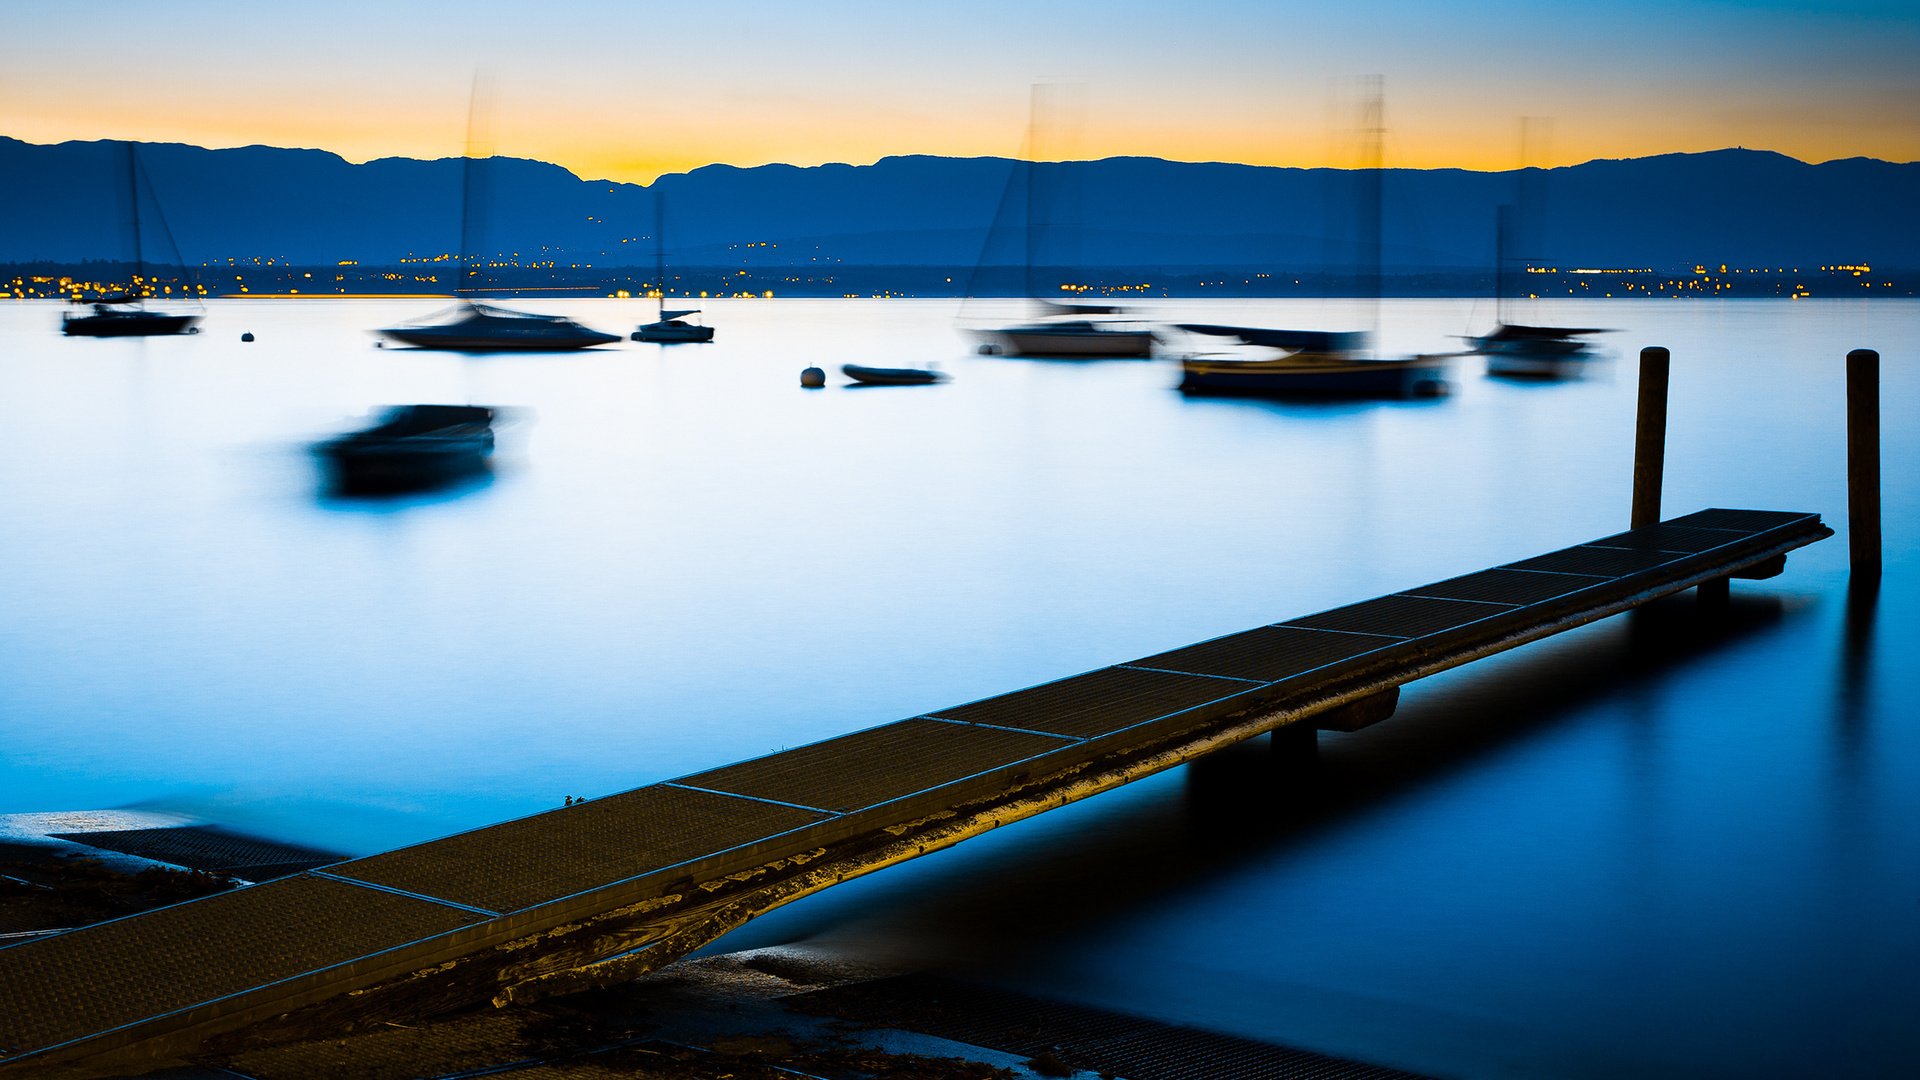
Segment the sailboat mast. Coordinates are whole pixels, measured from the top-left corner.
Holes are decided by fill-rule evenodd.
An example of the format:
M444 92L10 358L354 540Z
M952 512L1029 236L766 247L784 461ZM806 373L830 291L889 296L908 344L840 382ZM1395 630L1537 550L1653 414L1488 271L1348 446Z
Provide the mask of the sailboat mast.
M135 268L130 293L141 297L142 282L145 277L137 173L135 142L128 140L124 144L126 171L126 184L131 212L130 216Z
M1373 301L1375 322L1378 323L1378 308L1382 293L1383 191L1383 141L1384 133L1382 77L1374 74L1363 79L1365 98L1362 117L1361 216L1360 288L1364 297Z
M480 75L476 73L470 94L469 115L463 164L460 247L460 275L455 295L468 297L473 291L470 280L475 272L472 268L473 248L477 231L473 223L474 209L477 202L476 187L478 180L476 173L476 130L481 84Z
M1038 137L1042 88L1036 83L1031 89L1029 128L1023 178L1025 190L1026 218L1023 240L1023 290L1028 298L1038 297L1035 285L1035 263L1037 255L1037 234L1041 227L1038 220L1040 210L1036 202L1036 173L1039 150Z
M1496 326L1504 326L1507 322L1507 302L1513 290L1512 279L1512 207L1509 203L1496 206L1496 249L1495 286Z
M655 216L654 237L657 302L658 317L660 322L665 322L664 309L665 290L664 269L664 192L661 186L661 181L657 178L654 185Z
M471 206L473 195L473 158L470 151L463 159L463 173L459 284L456 288L456 295L465 295L470 292L469 279L473 272L471 268Z

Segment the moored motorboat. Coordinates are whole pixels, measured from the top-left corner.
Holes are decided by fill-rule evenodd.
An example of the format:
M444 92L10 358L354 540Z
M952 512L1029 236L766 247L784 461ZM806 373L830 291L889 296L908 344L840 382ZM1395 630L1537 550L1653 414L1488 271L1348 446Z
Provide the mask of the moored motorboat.
M463 300L452 320L396 326L376 331L385 337L418 348L464 351L500 351L505 350L548 351L581 349L619 341L619 336L596 331L564 316L534 314Z
M312 450L328 467L337 488L348 491L401 491L432 487L486 470L495 444L492 422L496 414L492 408L464 405L415 404L389 407L373 426L320 442Z
M928 385L946 382L951 377L938 370L915 368L884 368L850 364L844 364L841 369L847 377L862 385Z

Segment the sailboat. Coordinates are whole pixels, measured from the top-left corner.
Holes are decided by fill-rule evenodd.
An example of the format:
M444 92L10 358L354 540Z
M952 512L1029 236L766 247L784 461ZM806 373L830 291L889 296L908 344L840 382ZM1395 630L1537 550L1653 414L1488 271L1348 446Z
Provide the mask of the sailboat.
M1010 201L1016 181L1021 187L1026 205L1022 260L1024 264L1023 291L1038 310L1033 318L1014 324L975 329L982 353L1048 358L1075 359L1149 358L1157 339L1151 327L1124 316L1122 309L1114 305L1060 301L1041 297L1036 277L1037 263L1052 225L1045 218L1046 175L1041 172L1036 134L1041 118L1043 85L1033 88L1027 153L1009 180L1008 197L1002 199L1002 208ZM1063 179L1076 162L1048 162L1046 171L1055 180Z
M430 320L377 330L381 336L417 348L474 352L493 351L556 351L581 349L619 341L618 335L596 331L564 316L529 313L482 303L473 299L471 252L475 249L476 165L473 131L473 111L470 107L468 148L463 167L461 262L457 306L425 317Z
M1587 337L1607 331L1603 328L1543 326L1509 322L1506 304L1518 292L1511 286L1514 205L1500 205L1496 211L1496 327L1487 333L1466 338L1470 352L1484 356L1488 375L1515 378L1542 379L1565 379L1578 377L1601 353Z
M146 302L152 291L145 264L140 213L139 167L135 144L129 140L121 144L125 160L125 186L130 207L135 271L128 289L116 294L101 296L90 301L91 311L87 313L63 312L62 331L69 336L105 337L174 335L197 332L200 314L166 312L147 309Z
M1176 325L1186 333L1222 339L1232 351L1196 352L1183 357L1180 390L1185 394L1292 398L1400 398L1443 395L1448 391L1447 373L1452 357L1444 353L1385 359L1372 355L1367 331L1313 331L1188 323ZM1384 132L1380 92L1376 80L1366 106L1364 126L1366 149L1361 175L1364 182L1361 219L1362 283L1360 290L1377 304L1380 298L1382 194L1381 141Z
M715 332L713 327L685 321L687 317L700 314L700 309L665 309L666 287L664 269L664 196L659 179L654 183L655 219L654 227L656 296L658 301L657 318L655 322L640 325L630 336L633 341L665 344L712 342Z

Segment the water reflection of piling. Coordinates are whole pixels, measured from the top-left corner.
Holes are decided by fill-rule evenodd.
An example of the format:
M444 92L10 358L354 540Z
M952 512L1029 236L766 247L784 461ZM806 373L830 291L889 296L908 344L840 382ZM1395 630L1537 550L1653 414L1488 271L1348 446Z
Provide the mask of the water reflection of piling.
M1871 661L1878 600L1878 581L1855 579L1849 588L1844 610L1838 684L1836 688L1836 747L1841 764L1851 773L1856 772L1869 734Z

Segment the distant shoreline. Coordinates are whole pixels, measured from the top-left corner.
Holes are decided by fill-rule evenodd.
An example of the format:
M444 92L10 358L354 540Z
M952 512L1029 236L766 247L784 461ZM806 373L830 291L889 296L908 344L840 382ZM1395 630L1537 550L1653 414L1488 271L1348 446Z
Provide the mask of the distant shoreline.
M861 265L688 266L668 272L666 296L675 301L738 298L1025 298L1029 293L1066 302L1120 302L1153 298L1302 299L1348 298L1369 295L1353 273L1266 268L1118 267L1074 271L1051 268ZM1887 299L1920 297L1920 270L1847 265L1775 269L1696 265L1678 268L1532 268L1521 274L1524 299L1691 297L1770 299L1809 298ZM458 264L285 264L235 260L183 270L148 270L143 283L155 299L453 297ZM472 292L498 297L652 299L660 286L651 266L492 267L469 281ZM21 299L83 299L131 289L134 266L110 262L0 263L0 295ZM1492 269L1440 268L1382 275L1378 285L1381 298L1469 298L1493 300L1495 285Z

